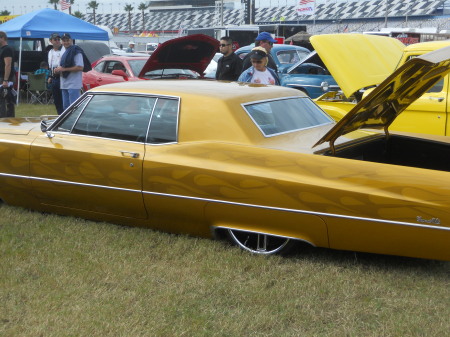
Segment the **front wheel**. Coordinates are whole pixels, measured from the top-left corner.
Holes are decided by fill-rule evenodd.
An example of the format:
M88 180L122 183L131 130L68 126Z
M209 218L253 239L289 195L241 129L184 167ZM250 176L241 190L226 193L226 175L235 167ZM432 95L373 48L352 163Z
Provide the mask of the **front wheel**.
M232 242L239 246L241 248L250 252L257 254L264 254L268 255L273 254L279 254L286 253L293 247L294 243L292 239L280 237L257 233L242 231L238 230L228 229L228 234Z

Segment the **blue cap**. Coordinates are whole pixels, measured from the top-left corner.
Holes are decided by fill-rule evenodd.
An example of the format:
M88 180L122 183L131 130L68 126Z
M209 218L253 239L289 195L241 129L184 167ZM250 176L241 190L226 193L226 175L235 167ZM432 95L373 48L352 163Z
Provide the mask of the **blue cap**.
M256 38L255 40L257 41L266 40L270 42L275 43L278 41L274 39L273 39L269 32L261 32Z

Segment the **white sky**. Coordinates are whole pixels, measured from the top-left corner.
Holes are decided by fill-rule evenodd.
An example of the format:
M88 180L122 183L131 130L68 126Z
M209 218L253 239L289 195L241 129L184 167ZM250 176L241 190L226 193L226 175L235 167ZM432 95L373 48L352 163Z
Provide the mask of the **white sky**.
M48 1L42 0L15 0L11 1L5 0L0 0L0 10L8 10L12 14L18 15L27 13L38 9L47 8L53 8L53 5L49 4ZM147 0L96 0L100 5L97 10L97 13L102 14L107 14L125 12L123 9L127 4L131 4L135 9L136 12L140 12L136 9L142 1L146 4ZM256 7L285 6L293 6L297 4L299 0L255 0ZM75 0L72 11L79 11L83 13L90 12L90 10L86 10L87 5L91 0ZM348 0L316 0L316 4L335 2L350 1Z

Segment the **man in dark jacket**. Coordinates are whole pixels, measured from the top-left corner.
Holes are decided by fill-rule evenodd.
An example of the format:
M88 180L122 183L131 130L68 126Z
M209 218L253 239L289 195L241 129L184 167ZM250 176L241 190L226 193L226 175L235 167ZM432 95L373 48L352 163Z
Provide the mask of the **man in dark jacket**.
M67 109L70 105L78 99L80 95L80 91L82 87L82 72L91 69L89 61L83 51L79 46L73 44L73 41L69 33L64 33L61 37L65 51L60 60L60 66L54 69L54 73L60 75L60 84L63 101L63 110Z
M15 110L14 101L15 97L12 93L13 89L13 84L15 77L15 71L13 66L14 50L8 45L7 41L7 37L6 32L0 31L0 90L0 117L15 117Z
M268 62L267 67L272 68L275 72L279 71L276 64L272 57L270 52L273 46L273 42L274 43L278 42L272 37L270 33L266 32L262 32L256 37L255 42L255 47L260 46L264 48L267 52L268 56ZM253 52L251 52L247 54L243 60L243 66L242 71L244 71L248 69L252 64L251 63L251 57Z
M216 79L221 80L236 81L239 77L242 71L242 62L241 58L234 53L232 44L233 40L229 37L225 36L220 39L220 51L223 55L218 61L217 69L216 74Z

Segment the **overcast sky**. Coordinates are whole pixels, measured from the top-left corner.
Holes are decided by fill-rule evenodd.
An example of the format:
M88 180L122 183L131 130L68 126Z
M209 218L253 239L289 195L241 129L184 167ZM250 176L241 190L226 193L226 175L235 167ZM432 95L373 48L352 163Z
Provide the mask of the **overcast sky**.
M2 0L0 4L0 10L7 10L13 14L19 15L20 14L24 14L38 9L47 8L53 8L53 5L49 4L48 1L42 0L14 0L12 1ZM128 4L130 4L134 7L136 12L138 12L137 8L141 2L147 3L147 0L97 0L100 5L97 10L97 13L105 13L107 14L124 12L123 8ZM283 6L293 6L297 4L299 0L255 0L256 7ZM73 7L75 11L79 10L82 14L86 13L86 8L90 0L75 0ZM335 2L350 1L348 0L316 0L316 4L322 4L326 2Z

